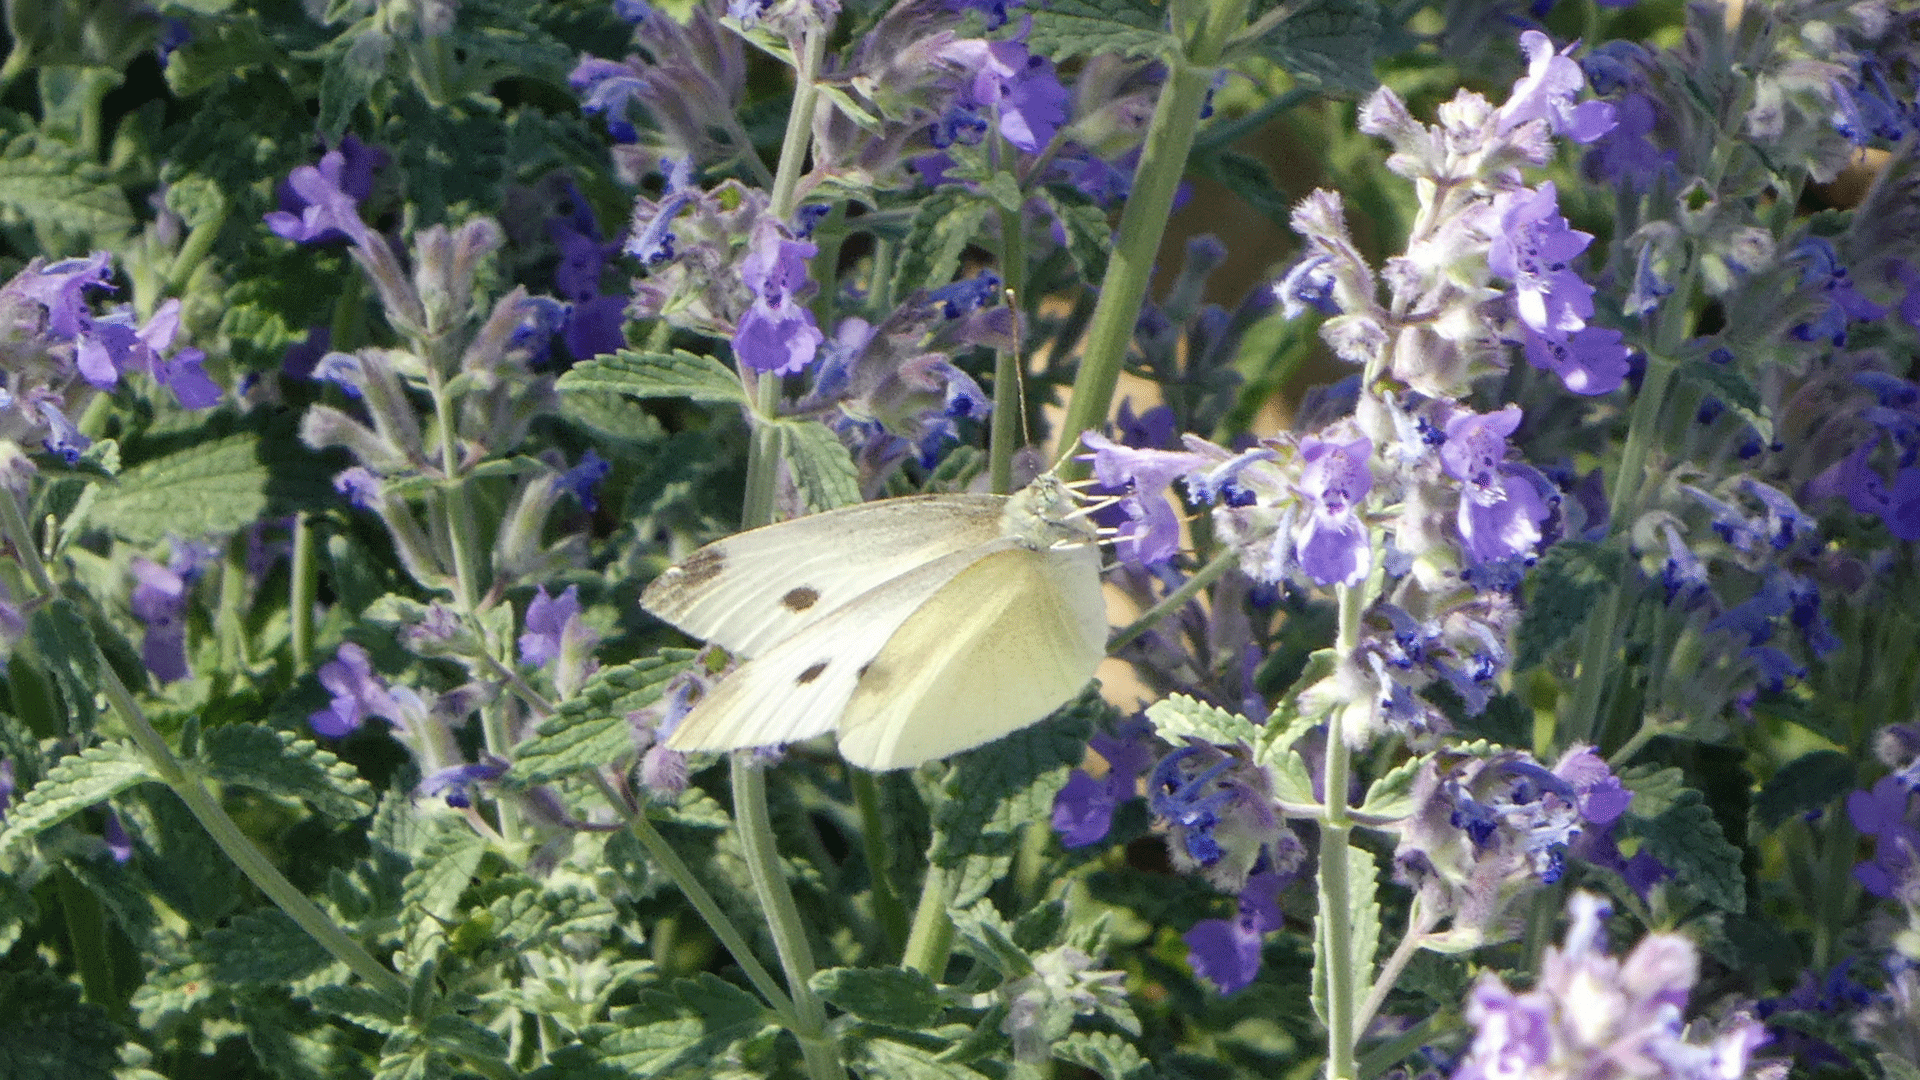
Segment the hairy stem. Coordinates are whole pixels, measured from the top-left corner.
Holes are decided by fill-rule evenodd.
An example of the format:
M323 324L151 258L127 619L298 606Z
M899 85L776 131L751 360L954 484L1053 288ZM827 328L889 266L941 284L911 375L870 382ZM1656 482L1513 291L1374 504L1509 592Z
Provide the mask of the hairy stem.
M1323 798L1326 809L1322 824L1319 858L1319 906L1322 959L1326 981L1326 1023L1328 1031L1327 1080L1352 1080L1355 1076L1355 1048L1358 1034L1355 995L1349 870L1352 824L1347 798L1351 775L1351 759L1344 729L1344 709L1336 708L1329 714L1323 777ZM1367 603L1365 587L1338 586L1337 663L1347 663L1358 645L1361 619Z

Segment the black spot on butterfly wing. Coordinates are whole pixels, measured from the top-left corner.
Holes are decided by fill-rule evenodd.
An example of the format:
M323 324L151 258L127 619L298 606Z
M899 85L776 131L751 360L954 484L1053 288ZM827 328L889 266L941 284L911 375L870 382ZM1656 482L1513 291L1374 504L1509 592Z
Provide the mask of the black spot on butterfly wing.
M725 570L727 561L725 555L718 548L708 547L696 552L676 569L682 587L692 587L700 585L717 577Z
M796 685L807 685L817 679L829 665L829 661L824 660L815 663L804 670L796 679Z
M781 604L789 610L797 613L806 611L816 603L820 596L819 592L813 588L802 586L788 591L781 599Z

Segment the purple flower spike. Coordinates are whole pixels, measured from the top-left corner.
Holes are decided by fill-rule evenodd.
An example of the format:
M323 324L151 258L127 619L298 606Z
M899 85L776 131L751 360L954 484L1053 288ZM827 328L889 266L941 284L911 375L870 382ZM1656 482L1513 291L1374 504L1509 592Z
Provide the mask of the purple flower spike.
M1541 526L1551 512L1524 466L1506 463L1507 439L1523 419L1519 406L1511 405L1499 412L1482 416L1465 411L1448 422L1440 456L1445 472L1463 484L1457 522L1467 554L1477 564L1531 555L1543 537Z
M1580 66L1567 55L1576 46L1555 53L1551 40L1539 31L1529 30L1520 35L1520 46L1529 58L1529 72L1515 84L1509 99L1500 111L1500 131L1504 133L1532 120L1543 119L1548 121L1554 133L1582 144L1593 142L1615 126L1615 109L1607 102L1589 101L1574 105L1573 98L1585 85L1585 76Z
M779 225L768 219L759 223L738 272L757 299L738 322L731 342L739 363L753 370L780 375L797 373L812 362L825 339L809 309L795 302L795 293L808 284L806 263L819 251L813 243L788 239Z
M1488 254L1488 267L1494 274L1514 282L1516 311L1524 324L1545 335L1567 335L1582 329L1593 312L1592 289L1570 266L1571 260L1586 250L1593 236L1571 229L1557 207L1557 188L1549 181L1535 191L1522 190L1499 196L1493 204L1498 223Z
M1037 153L1051 142L1067 118L1068 92L1060 83L1051 60L1030 54L1025 44L1017 40L989 41L968 39L954 42L943 51L944 58L975 74L970 89L973 104L997 111L999 132L1012 146L1027 153Z
M1085 432L1081 442L1092 450L1096 479L1110 492L1128 492L1120 503L1127 520L1120 525L1115 550L1122 559L1140 566L1170 560L1180 547L1180 515L1168 491L1174 478L1211 464L1202 455L1186 452L1134 448L1115 443L1096 432Z
M131 595L131 606L135 614L146 626L142 649L143 662L162 684L189 677L190 673L186 651L186 629L187 583L181 574L143 557L136 557L129 566L137 583Z
M1312 507L1296 538L1300 568L1319 585L1353 585L1364 579L1371 566L1371 550L1367 532L1355 510L1371 489L1373 480L1368 464L1373 442L1364 437L1340 444L1309 436L1300 441L1303 468L1299 490Z
M1189 948L1188 960L1196 975L1211 982L1224 994L1231 994L1248 986L1258 974L1261 964L1261 948L1263 935L1283 925L1277 896L1286 878L1281 874L1269 872L1251 875L1241 893L1235 918L1205 920L1194 925L1182 938Z
M496 780L508 770L509 764L496 758L480 763L460 765L440 770L422 779L413 793L417 798L443 794L447 806L464 809L471 806L474 792L479 786Z
M358 729L369 716L379 716L397 725L402 722L399 705L385 683L373 672L370 655L364 647L352 642L339 645L335 659L321 666L318 673L319 682L334 695L328 708L311 714L308 721L316 733L328 737L341 737Z
M1611 393L1622 385L1631 369L1630 352L1620 331L1602 327L1588 326L1566 337L1544 334L1523 322L1522 329L1525 354L1531 367L1556 374L1571 393L1594 396Z
M597 511L599 505L595 489L611 471L611 464L589 448L578 464L562 473L556 482L558 487L571 493L587 512Z
M1109 764L1106 775L1099 779L1080 769L1074 770L1067 783L1056 796L1051 818L1052 828L1060 834L1062 846L1071 849L1090 846L1104 839L1111 828L1113 814L1120 804L1135 796L1138 779L1149 765L1150 741L1134 736L1112 736L1101 734L1090 739L1090 747Z
M42 267L35 273L22 274L15 280L22 295L43 305L47 310L49 332L57 338L71 339L90 323L85 297L86 290L109 288L111 253L102 250L88 257L67 259Z

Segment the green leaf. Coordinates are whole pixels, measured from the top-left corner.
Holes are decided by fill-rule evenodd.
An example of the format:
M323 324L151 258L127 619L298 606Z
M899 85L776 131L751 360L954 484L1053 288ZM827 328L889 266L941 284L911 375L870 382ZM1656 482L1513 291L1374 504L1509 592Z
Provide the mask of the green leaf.
M1178 747L1184 738L1191 738L1224 748L1242 747L1251 748L1259 741L1260 729L1247 718L1180 694L1174 694L1155 703L1146 710L1146 716L1154 725L1158 736Z
M1703 356L1682 361L1675 365L1675 373L1681 381L1691 383L1703 393L1716 398L1752 425L1763 442L1770 443L1774 440L1774 424L1758 389L1749 378L1732 363L1717 363Z
M1920 1080L1920 1066L1909 1060L1891 1052L1882 1051L1876 1055L1876 1059L1884 1072L1887 1080Z
M508 780L523 785L538 784L620 760L634 753L632 728L625 715L658 701L666 682L685 668L685 658L662 656L644 658L597 672L574 697L563 703L554 715L541 724L535 737L517 747Z
M1382 33L1380 5L1370 0L1308 0L1258 42L1262 53L1296 75L1304 75L1325 85L1358 94L1369 92L1379 84L1373 73L1374 51Z
M1327 956L1324 914L1315 917L1314 960L1312 979L1312 1005L1316 1016L1325 1021L1328 989L1327 967L1332 961L1351 965L1352 985L1357 1000L1365 995L1372 982L1374 963L1381 931L1381 909L1377 898L1378 884L1377 868L1372 854L1359 846L1349 846L1348 851L1348 922L1351 953L1348 957L1332 958Z
M323 68L319 92L319 130L328 144L337 144L350 122L354 109L364 102L385 73L385 55L394 45L372 35L385 33L373 29L372 19L366 19L361 26L335 40Z
M1044 187L1037 192L1052 212L1066 238L1066 250L1082 282L1097 286L1104 278L1108 251L1113 242L1113 230L1106 211L1079 192L1058 187Z
M815 973L810 982L815 991L831 1004L864 1020L909 1029L920 1029L931 1025L939 1017L943 1006L935 983L922 972L903 968L831 968Z
M930 863L950 870L953 887L951 906L964 909L979 899L1010 868L1023 826L1048 820L1053 802L1070 769L1083 760L1087 735L1095 718L1111 709L1091 690L1047 720L955 758L942 787L943 796L934 812L934 837L928 853Z
M235 917L224 926L207 931L203 939L213 973L223 982L247 986L282 987L320 971L333 962L330 954L288 916L276 908L266 908Z
M1632 816L1651 819L1660 816L1679 802L1688 792L1683 771L1679 767L1632 766L1619 774L1623 784L1634 795L1628 811Z
M0 225L24 221L32 225L39 237L58 250L72 245L83 248L117 248L136 222L124 192L109 181L106 171L66 144L30 133L12 137L0 151Z
M579 363L559 378L556 388L561 391L563 412L571 409L570 398L577 393L614 393L637 399L682 398L698 402L743 405L748 404L739 378L717 359L680 350L664 353L623 350Z
M97 715L95 699L100 679L98 665L100 656L96 641L86 618L72 601L61 597L37 611L30 618L29 633L65 701L67 712L64 735L92 732Z
M957 187L941 188L920 204L907 237L901 247L893 279L893 295L903 300L917 290L938 288L950 282L968 245L978 238L992 206Z
M780 456L787 464L799 493L809 509L816 512L852 505L861 501L858 472L850 453L831 430L819 422L802 420L778 422Z
M912 1045L885 1039L869 1039L859 1043L847 1064L856 1075L866 1080L985 1080L982 1074L961 1064L942 1060L932 1052Z
M1769 830L1775 829L1792 817L1825 807L1856 787L1858 766L1854 759L1833 750L1819 750L1801 756L1781 767L1764 785L1755 798L1755 809L1763 826Z
M1149 0L1057 0L1047 6L1034 9L1032 27L1027 39L1030 50L1059 62L1076 56L1109 54L1125 57L1163 58L1178 53L1179 41L1166 29L1166 11Z
M1110 1033L1075 1032L1052 1044L1051 1053L1054 1058L1095 1072L1104 1080L1147 1080L1154 1075L1151 1066L1133 1045L1120 1036Z
M314 989L306 995L318 1010L342 1018L376 1033L388 1035L404 1030L408 1019L401 1000L360 985L326 985Z
M1642 848L1675 873L1675 885L1720 910L1735 913L1745 912L1745 880L1741 866L1742 852L1728 841L1700 792L1688 788L1659 816L1649 819L1630 810L1624 819L1625 830L1642 839Z
M614 392L581 390L565 393L561 400L561 411L564 416L604 440L637 444L650 444L659 442L666 438L665 428L658 419L637 401Z
M131 743L110 743L91 748L58 761L44 778L8 809L0 835L0 853L5 853L15 845L27 841L79 811L144 782L160 780L150 769L145 757Z
M1608 589L1620 584L1624 561L1619 550L1591 542L1563 541L1549 547L1527 579L1527 601L1516 637L1516 653L1513 670L1522 671L1543 661L1550 652L1573 636L1582 626Z
M1255 157L1229 150L1195 156L1191 165L1192 170L1221 184L1250 207L1278 225L1287 226L1291 211L1291 204L1285 191L1279 188L1267 163Z
M87 512L86 524L107 530L134 545L151 545L171 535L192 536L232 533L257 521L268 509L269 472L261 460L259 440L251 434L241 434L199 444L125 470L114 485L102 487Z
M31 894L26 891L12 875L0 874L0 955L12 948L27 925L35 920L37 913Z
M408 951L416 961L423 958L427 941L444 934L443 926L454 918L460 900L487 852L487 843L467 828L448 829L430 840L405 878L403 893L410 929Z
M1364 801L1355 813L1382 819L1402 819L1413 811L1411 792L1415 778L1426 760L1424 756L1409 759L1374 781L1368 789Z
M353 766L317 744L290 732L249 724L218 728L206 734L201 755L210 779L271 794L301 799L326 815L343 820L355 820L373 812L376 801L374 791Z
M640 1006L614 1011L615 1029L598 1039L596 1047L606 1064L620 1070L619 1076L660 1076L681 1068L710 1063L735 1043L758 1034L770 1020L770 1014L755 997L709 973L693 979L677 980L666 989L644 993Z
M102 1080L114 1074L121 1036L105 1012L96 1006L81 1003L79 987L50 973L29 970L0 973L0 1041L0 1072L9 1080Z

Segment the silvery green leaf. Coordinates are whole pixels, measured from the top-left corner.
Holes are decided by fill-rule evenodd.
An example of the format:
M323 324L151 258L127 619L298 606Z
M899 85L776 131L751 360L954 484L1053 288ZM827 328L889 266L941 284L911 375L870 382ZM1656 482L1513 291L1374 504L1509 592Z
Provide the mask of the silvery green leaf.
M288 732L250 724L221 727L205 733L202 755L210 779L271 794L302 799L329 816L345 820L360 819L375 810L375 797L372 789L354 767L312 741Z
M31 839L83 809L106 800L138 784L159 781L144 756L131 743L105 743L60 760L48 772L45 778L24 794L8 810L0 836L0 854Z
M614 393L635 399L682 398L697 402L743 405L748 404L738 376L715 358L678 350L669 353L622 350L577 364L558 379L557 388L562 394L562 411L569 411L575 392Z
M1054 1058L1095 1072L1104 1080L1147 1080L1155 1075L1151 1066L1135 1047L1122 1037L1111 1033L1074 1032L1051 1045L1051 1053Z
M664 655L644 658L596 672L575 696L563 703L554 715L541 724L535 736L515 748L513 765L506 778L509 783L538 784L630 757L634 752L632 725L625 716L658 700L668 680L685 667L685 651L671 658Z
M938 1018L944 1007L935 983L921 972L904 968L842 968L819 971L811 978L811 986L830 1004L865 1020L900 1028L917 1029L930 1025Z
M1411 792L1414 780L1426 758L1416 757L1407 760L1373 782L1369 787L1362 804L1354 813L1370 818L1388 820L1404 818L1413 811Z
M1146 715L1161 738L1177 746L1188 738L1225 748L1244 747L1251 748L1259 742L1260 729L1245 717L1180 694L1172 694L1146 709Z
M131 544L154 545L170 536L199 536L234 533L264 517L270 505L268 487L271 477L258 436L239 434L198 444L124 470L116 483L102 489L88 508L86 525L107 530Z
M795 485L809 510L816 512L847 506L860 502L859 474L849 451L831 429L816 421L804 420L778 421L780 457L788 465Z
M1336 962L1350 970L1355 1004L1359 1002L1370 989L1381 930L1381 909L1377 898L1378 874L1373 854L1358 846L1349 846L1347 861L1347 917L1350 951L1344 958L1327 956L1325 913L1315 918L1314 961L1312 976L1312 1003L1315 1014L1325 1023L1328 989L1328 967ZM1322 895L1326 895L1324 866L1321 871Z
M1166 9L1147 0L1059 0L1034 10L1028 45L1033 52L1060 62L1081 55L1105 55L1162 58L1178 53L1179 41L1167 28Z

